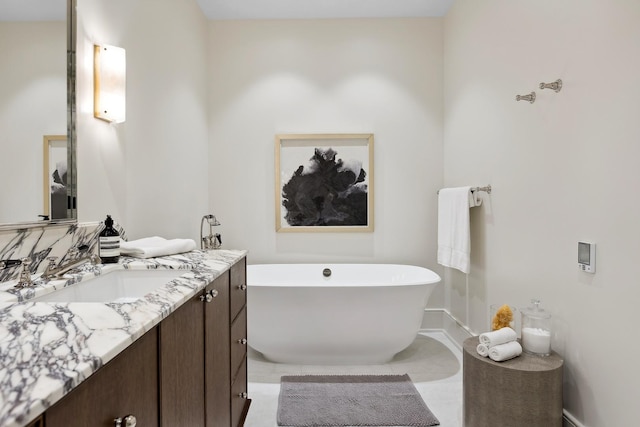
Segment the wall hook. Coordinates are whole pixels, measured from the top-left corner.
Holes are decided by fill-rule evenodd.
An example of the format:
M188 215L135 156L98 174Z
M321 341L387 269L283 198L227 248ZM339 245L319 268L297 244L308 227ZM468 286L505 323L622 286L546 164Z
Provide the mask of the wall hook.
M517 95L516 97L516 101L520 101L522 100L529 101L531 104L535 102L536 96L535 92L531 92L530 94L526 95Z
M560 91L562 88L562 81L563 80L559 79L554 82L548 83L541 82L539 86L540 89L553 89L556 93Z

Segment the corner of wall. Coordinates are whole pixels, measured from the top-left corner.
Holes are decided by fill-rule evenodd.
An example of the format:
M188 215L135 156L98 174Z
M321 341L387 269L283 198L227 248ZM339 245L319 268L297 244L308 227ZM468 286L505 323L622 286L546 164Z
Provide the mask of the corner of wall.
M468 338L475 336L475 335L470 329L457 319L446 309L426 309L424 313L423 320L421 327L422 330L436 330L444 333L456 347L462 350L463 342Z

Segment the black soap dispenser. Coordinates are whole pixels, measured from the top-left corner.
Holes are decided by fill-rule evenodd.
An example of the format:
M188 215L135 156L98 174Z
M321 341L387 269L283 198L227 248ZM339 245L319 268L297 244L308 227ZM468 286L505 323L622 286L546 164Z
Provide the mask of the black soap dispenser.
M116 263L119 261L120 253L120 234L113 227L113 221L110 215L107 216L104 222L105 228L99 233L99 255L103 264L112 263Z

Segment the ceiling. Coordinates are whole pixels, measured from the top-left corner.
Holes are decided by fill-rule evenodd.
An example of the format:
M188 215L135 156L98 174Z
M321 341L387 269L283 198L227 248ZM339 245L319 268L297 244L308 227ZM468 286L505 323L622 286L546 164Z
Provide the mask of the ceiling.
M367 18L444 16L455 0L196 0L209 20L258 19L313 19L336 18ZM45 21L66 20L66 0L0 0L0 21Z
M207 17L212 20L253 19L313 19L336 18L373 18L396 17L419 17L444 16L455 0L196 0Z
M66 20L67 8L67 0L0 0L0 21L62 21Z

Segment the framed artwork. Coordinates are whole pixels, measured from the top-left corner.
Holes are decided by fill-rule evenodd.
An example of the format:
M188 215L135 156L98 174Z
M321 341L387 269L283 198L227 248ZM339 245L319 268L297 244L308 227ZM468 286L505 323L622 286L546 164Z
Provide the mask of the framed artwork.
M45 135L43 138L43 203L45 215L49 215L49 219L67 219L67 135Z
M282 134L275 137L275 182L276 232L373 232L373 176L373 134Z

